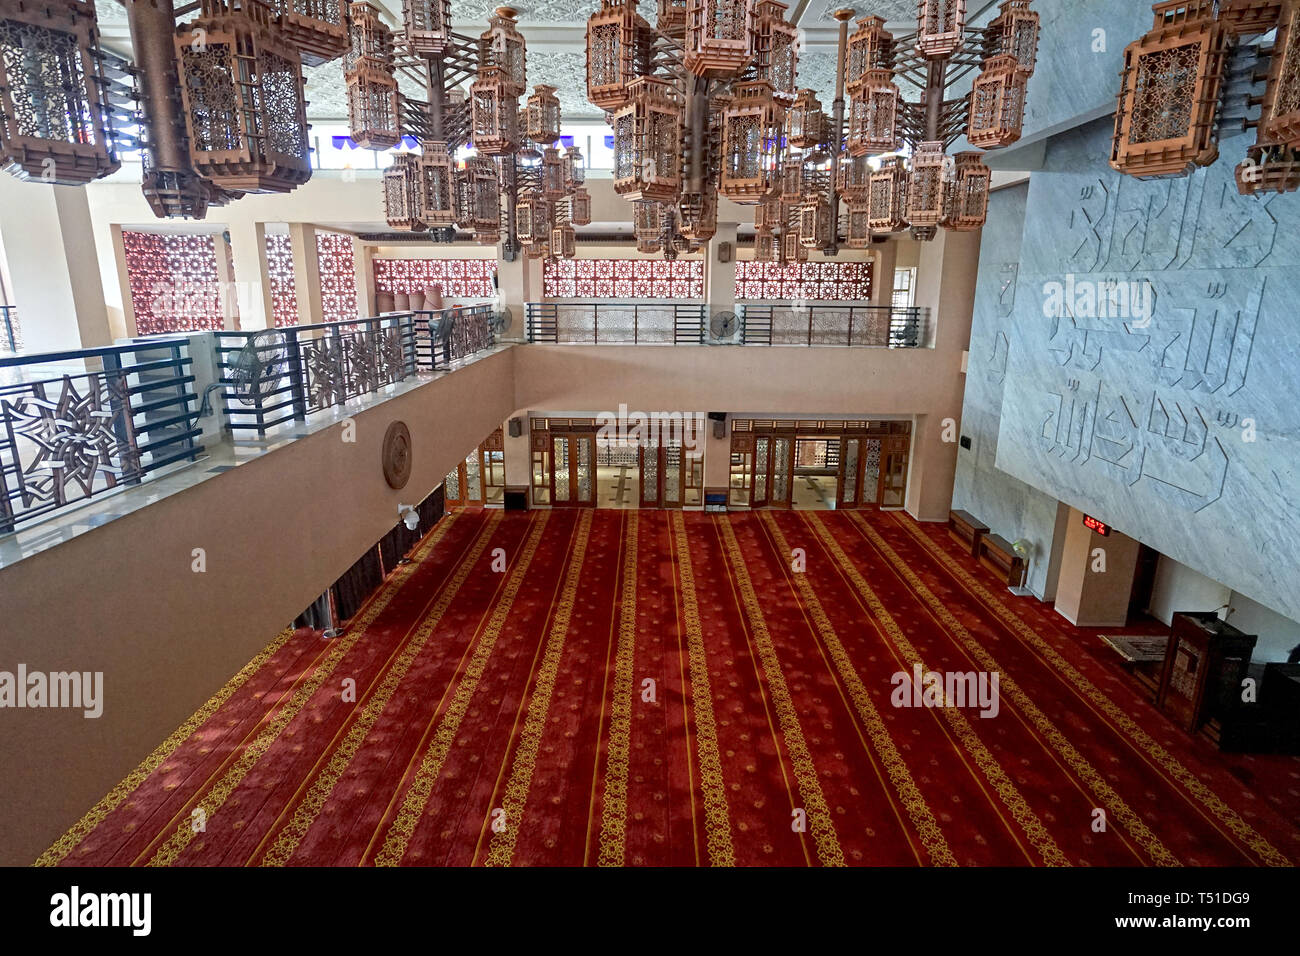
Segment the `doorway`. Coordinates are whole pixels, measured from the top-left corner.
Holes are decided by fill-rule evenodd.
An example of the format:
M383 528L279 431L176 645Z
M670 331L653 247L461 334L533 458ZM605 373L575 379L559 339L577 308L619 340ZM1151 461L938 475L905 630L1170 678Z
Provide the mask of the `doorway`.
M500 506L504 505L505 479L504 444L503 429L498 428L449 473L444 480L445 507L471 507Z

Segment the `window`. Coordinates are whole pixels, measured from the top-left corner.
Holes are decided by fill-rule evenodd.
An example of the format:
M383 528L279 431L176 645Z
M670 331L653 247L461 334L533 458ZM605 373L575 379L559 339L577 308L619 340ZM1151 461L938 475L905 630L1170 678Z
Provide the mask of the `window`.
M892 298L892 305L894 309L904 309L913 307L915 303L915 282L916 268L899 268L895 270Z
M872 262L866 261L781 263L746 261L737 263L735 299L750 301L869 301L872 293Z

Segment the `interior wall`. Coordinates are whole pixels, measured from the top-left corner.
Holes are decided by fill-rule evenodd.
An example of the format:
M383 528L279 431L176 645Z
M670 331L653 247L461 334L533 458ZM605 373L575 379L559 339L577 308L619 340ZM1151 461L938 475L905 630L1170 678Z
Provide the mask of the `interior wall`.
M1170 624L1174 613L1182 611L1212 611L1230 602L1231 592L1227 587L1163 554L1158 561L1149 609L1150 613L1165 624Z

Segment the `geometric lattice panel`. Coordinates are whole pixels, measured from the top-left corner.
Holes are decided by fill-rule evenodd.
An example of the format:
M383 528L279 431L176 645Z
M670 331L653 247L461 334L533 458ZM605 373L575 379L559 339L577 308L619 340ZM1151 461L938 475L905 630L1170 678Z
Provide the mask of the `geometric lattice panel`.
M193 234L164 234L123 231L122 235L129 285L137 332L141 336L199 330L219 330L224 328L214 240L211 235Z
M872 262L806 262L791 264L746 261L736 263L736 300L755 301L774 300L841 301L868 301L872 293Z
M496 259L389 259L375 258L372 263L376 292L421 294L430 288L438 288L446 300L457 298L493 298L496 293L493 281L496 269Z
M353 238L349 235L319 231L316 235L322 307L323 314L320 322L353 321L358 317L357 296Z
M704 264L701 260L618 259L545 259L543 263L543 295L547 298L689 299L702 299L704 295Z
M298 319L294 266L291 240L287 234L269 234L265 235L267 266L274 326L280 328L298 325Z

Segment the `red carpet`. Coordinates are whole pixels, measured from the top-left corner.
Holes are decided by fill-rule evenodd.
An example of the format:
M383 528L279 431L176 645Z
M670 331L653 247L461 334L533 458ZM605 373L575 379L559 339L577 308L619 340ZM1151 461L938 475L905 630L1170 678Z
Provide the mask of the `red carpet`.
M1171 725L1101 651L1096 629L1074 629L1039 602L1014 597L934 527L895 514L769 513L723 517L665 512L537 512L525 516L479 511L445 519L334 641L306 631L282 635L37 861L73 865L1288 865L1300 857L1300 759L1224 755ZM919 663L926 671L998 672L1001 713L984 720L975 708L894 707L890 677Z

